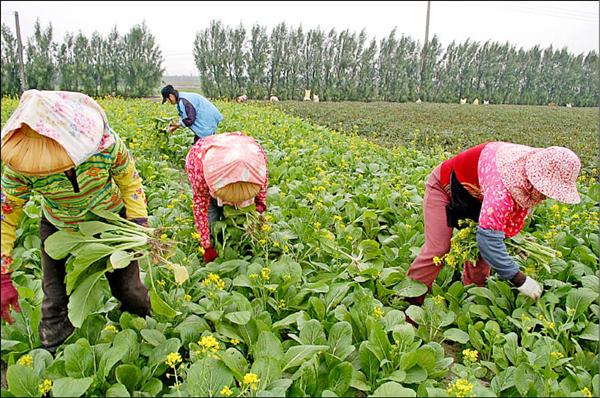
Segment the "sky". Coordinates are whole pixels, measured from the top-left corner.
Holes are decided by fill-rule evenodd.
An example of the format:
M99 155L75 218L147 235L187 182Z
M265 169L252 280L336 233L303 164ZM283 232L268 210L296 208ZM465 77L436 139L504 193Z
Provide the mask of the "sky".
M301 24L304 30L319 26L326 31L335 28L338 32L345 29L357 32L365 28L369 38L383 39L396 26L398 35L403 34L424 42L427 1L357 1L353 2L319 1L229 1L151 1L141 2L119 1L1 1L1 21L15 31L14 11L18 11L23 41L31 35L37 17L44 28L51 21L56 40L60 42L66 33L81 31L88 36L96 30L105 36L115 24L122 35L134 25L144 21L154 35L165 59L165 75L197 75L192 49L196 33L206 28L213 19L221 20L225 25L234 26L242 23L248 32L255 23L266 26L269 32L280 21L296 27ZM599 48L599 1L431 1L429 38L436 34L444 46L455 40L460 43L468 39L483 42L488 40L511 43L519 47L529 48L537 45L564 48L575 54L586 53Z

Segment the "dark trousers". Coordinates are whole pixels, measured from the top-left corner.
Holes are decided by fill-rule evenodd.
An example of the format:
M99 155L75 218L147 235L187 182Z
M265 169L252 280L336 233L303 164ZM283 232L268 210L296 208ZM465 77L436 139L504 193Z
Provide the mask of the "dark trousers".
M54 260L44 250L44 241L58 229L43 216L40 225L40 235L42 243L42 288L44 294L42 304L42 315L39 330L42 347L52 352L70 336L74 329L68 317L68 297L66 291L65 277L66 271L65 267L66 259L60 260ZM105 273L112 293L121 303L120 309L141 316L149 315L150 305L148 290L141 280L137 260L125 268Z

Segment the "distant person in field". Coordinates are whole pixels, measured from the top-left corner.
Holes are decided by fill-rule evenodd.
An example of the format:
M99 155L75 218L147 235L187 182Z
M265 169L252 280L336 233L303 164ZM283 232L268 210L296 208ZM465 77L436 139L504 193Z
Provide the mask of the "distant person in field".
M224 204L240 208L255 205L257 212L262 214L266 209L266 199L268 184L268 175L266 155L262 147L255 139L240 132L231 132L210 136L202 139L195 143L187 155L185 168L193 190L193 206L196 228L198 232L205 262L211 262L217 258L218 254L211 243L211 225L222 218Z
M10 308L19 311L18 293L12 282L12 271L27 272L20 258L13 258L13 248L24 206L36 192L41 198L41 214L40 227L43 300L41 304L41 319L39 330L42 347L53 353L75 329L68 317L68 297L65 284L66 260L54 260L45 252L44 243L48 237L57 231L72 228L81 222L93 219L88 210L111 211L140 225L147 225L147 206L141 178L136 170L134 160L120 137L109 126L104 110L89 96L74 92L27 90L23 93L18 106L6 123L1 133L1 159L5 166L1 181L1 318L12 324ZM151 312L148 290L141 281L138 261L133 261L125 268L106 273L112 294L121 302L121 309L143 317Z
M450 251L453 228L458 228L458 219L471 219L478 222L476 235L480 256L476 264L464 263L463 283L484 286L491 268L503 279L509 281L523 294L535 300L541 296L543 288L538 282L524 274L508 253L503 239L517 235L524 226L526 216L532 213L535 206L548 197L564 203L575 204L581 201L577 191L576 182L581 166L578 156L569 149L562 147L536 148L504 142L491 142L481 144L465 151L437 166L427 180L424 198L424 214L425 244L407 272L409 278L423 283L430 288L444 265L441 258ZM409 300L413 304L422 305L425 295Z
M222 114L219 111L211 102L200 94L189 92L180 92L174 89L173 85L168 85L162 88L161 93L163 98L162 103L168 102L176 106L180 119L179 121L171 123L169 127L169 132L172 132L181 127L188 127L195 133L194 143L201 138L215 134L218 125L223 118Z

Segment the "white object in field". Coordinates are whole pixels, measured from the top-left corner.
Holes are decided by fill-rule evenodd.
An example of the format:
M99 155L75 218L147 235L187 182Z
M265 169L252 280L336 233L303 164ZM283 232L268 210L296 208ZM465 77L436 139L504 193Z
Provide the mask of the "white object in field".
M417 103L421 103L422 102L420 98L418 98L416 102Z
M310 101L311 99L311 91L305 89L304 100L305 101Z
M247 95L243 94L245 95L243 95L236 97L236 102L243 102L247 101Z
M317 95L313 95L313 102L319 102L319 96Z
M279 100L277 96L271 96L270 99L271 102L278 102Z
M466 104L467 100L466 98L461 98L460 101L461 106L462 104Z
M572 104L571 103L567 103L566 106L568 108L572 108Z
M479 105L479 101L477 97L473 102L473 105Z
M483 103L485 105L489 105L489 100L484 100Z

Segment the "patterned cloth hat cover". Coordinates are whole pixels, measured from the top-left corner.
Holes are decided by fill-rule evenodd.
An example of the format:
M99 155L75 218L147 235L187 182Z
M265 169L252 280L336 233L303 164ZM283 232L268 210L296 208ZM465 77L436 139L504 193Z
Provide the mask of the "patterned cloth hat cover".
M521 207L530 209L537 205L545 198L541 195L566 203L578 203L580 199L576 186L576 181L580 168L580 161L576 154L564 147L535 148L516 144L505 143L498 148L496 156L496 164L503 182L513 198Z
M216 191L232 183L241 182L247 182L259 185L264 183L267 171L264 158L255 139L240 132L224 133L203 138L203 173L211 195L217 199L219 205L228 204L243 207L250 205L253 201L253 198L241 203L232 203L224 202L216 195Z
M39 134L57 141L66 151L76 167L86 161L89 157L110 147L115 141L110 129L105 112L96 101L84 94L76 92L27 90L23 93L18 106L4 126L1 133L1 139L2 145L25 123Z

